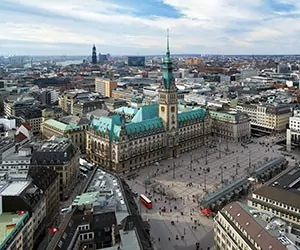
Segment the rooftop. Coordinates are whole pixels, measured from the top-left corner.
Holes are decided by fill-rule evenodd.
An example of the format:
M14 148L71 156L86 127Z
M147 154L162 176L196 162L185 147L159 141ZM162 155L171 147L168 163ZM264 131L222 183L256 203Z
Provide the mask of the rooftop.
M255 244L248 240L249 237L255 241L259 247L263 250L268 250L272 249L275 250L293 249L297 249L293 242L286 237L284 233L287 226L284 221L274 216L271 212L260 210L253 210L249 207L239 202L236 202L229 204L222 209L221 212L228 216L229 214L229 219L233 224L238 223L238 231L246 231L248 236L244 238L247 240L249 245ZM241 233L242 238L244 233Z
M3 245L13 231L15 231L18 225L24 218L28 216L28 214L27 213L20 215L19 215L12 213L2 213L0 216L0 249L2 249Z
M284 172L277 177L270 180L267 185L263 186L255 191L254 190L254 194L262 196L275 201L279 201L287 205L300 209L300 169L296 167Z
M17 196L21 194L26 187L30 185L31 182L29 181L20 181L16 182L13 182L9 184L1 191L1 195L4 196Z
M46 124L50 126L54 127L64 132L69 131L67 130L77 129L80 127L75 124L67 124L53 119L49 119L45 121Z
M70 244L76 234L76 230L79 225L89 223L92 231L97 232L102 228L109 227L113 224L118 225L118 229L116 233L120 235L121 241L112 246L104 249L117 250L121 245L123 250L143 249L144 244L147 244L147 239L145 240L143 233L144 228L141 228L142 223L137 216L131 214L129 201L127 200L126 193L122 185L122 181L112 174L103 171L99 169L95 169L92 177L86 189L86 192L76 197L70 208L72 214L69 220L67 228L63 231L56 242L60 242L60 248L51 245L52 249L61 249ZM103 240L101 236L94 239L97 244ZM92 213L87 213L81 208L91 209Z

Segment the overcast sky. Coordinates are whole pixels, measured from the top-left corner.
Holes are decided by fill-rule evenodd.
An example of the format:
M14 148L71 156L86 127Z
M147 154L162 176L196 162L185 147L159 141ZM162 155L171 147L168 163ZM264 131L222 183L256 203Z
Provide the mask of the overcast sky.
M105 53L129 55L163 54L165 50L166 29L170 28L171 46L171 53L220 54L300 54L300 0L1 0L0 7L0 55L14 54L21 55L89 55L94 42L98 53Z

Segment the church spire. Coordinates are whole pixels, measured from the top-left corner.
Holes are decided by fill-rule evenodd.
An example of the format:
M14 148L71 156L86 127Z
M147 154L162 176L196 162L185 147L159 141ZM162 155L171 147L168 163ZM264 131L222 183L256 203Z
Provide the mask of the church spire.
M170 52L169 39L169 29L167 29L167 52L166 53L167 57L170 57Z
M176 89L175 82L175 80L172 73L173 69L172 62L170 56L170 43L169 32L169 28L167 31L167 49L166 54L163 59L162 67L163 75L163 85L165 89Z

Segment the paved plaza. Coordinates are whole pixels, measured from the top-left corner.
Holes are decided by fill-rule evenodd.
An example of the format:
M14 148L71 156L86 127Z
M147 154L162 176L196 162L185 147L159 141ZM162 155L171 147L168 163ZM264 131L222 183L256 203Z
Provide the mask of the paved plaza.
M249 144L241 145L241 143L223 142L217 142L214 147L212 146L207 147L207 152L205 147L183 154L177 159L165 160L140 170L137 172L137 176L128 180L128 183L133 190L139 194L144 193L153 201L153 209L148 210L137 200L143 218L149 220L151 227L151 233L154 242L157 249L171 250L172 249L195 249L196 242L200 242L200 249L213 249L213 238L208 236L212 234L213 226L213 222L212 218L208 218L201 213L197 204L197 200L206 194L214 191L237 178L248 175L249 169L249 160L251 166L260 162L264 162L266 158L279 157L282 154L277 150L281 147L277 145L272 145L273 137L262 137ZM145 185L145 180L149 184Z

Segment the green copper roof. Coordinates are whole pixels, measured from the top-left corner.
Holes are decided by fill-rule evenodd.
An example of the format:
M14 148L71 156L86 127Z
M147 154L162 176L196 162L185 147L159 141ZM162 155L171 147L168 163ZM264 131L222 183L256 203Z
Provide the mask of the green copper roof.
M114 139L118 139L120 135L121 128L122 122L122 116L118 115L113 115L110 117L101 117L98 119L94 119L91 124L92 127L96 130L103 133L109 132L108 133L110 140Z
M138 109L130 107L121 107L114 110L115 113L123 114L122 113L126 115L132 116L136 114L138 111Z
M67 131L80 128L80 127L74 124L66 124L59 121L53 119L49 119L44 122L50 126L52 126L62 131L67 132Z
M185 112L178 114L178 120L179 126L182 123L193 120L199 119L204 120L206 112L206 110L204 109L196 109L191 111Z
M153 104L149 105L146 105L141 107L138 111L134 117L131 122L136 123L144 121L158 117L158 104Z
M156 118L148 119L146 120L148 121L135 122L137 123L132 122L128 124L126 124L126 131L128 136L134 136L143 133L152 133L155 131L160 131L165 128L164 127L162 119L158 117L154 117Z

